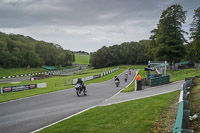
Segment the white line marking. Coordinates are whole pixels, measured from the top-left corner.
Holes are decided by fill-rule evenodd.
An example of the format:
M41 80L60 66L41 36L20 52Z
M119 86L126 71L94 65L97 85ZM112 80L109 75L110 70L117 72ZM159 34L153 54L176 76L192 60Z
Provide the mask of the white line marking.
M65 118L55 122L46 126L31 132L32 133L34 133L42 130L56 124L60 122L68 119L72 117L82 113L96 107L96 105L91 107L90 107L76 113Z
M115 94L111 97L103 101L102 103L105 102L119 94L123 89L126 89L124 88L123 88L120 90ZM128 86L133 82L134 80L134 78L131 82L131 83L130 82ZM125 72L123 71L120 75ZM126 71L126 70L125 69L125 71ZM101 104L101 103L100 102L100 104Z
M179 90L180 89L176 89L176 90L167 91L165 92L159 93L152 95L145 96L136 98L134 98L126 100L122 100L117 102L110 103L103 105L99 105L102 106L106 106L120 103L134 100L141 99L145 98L159 95L163 94L168 93Z

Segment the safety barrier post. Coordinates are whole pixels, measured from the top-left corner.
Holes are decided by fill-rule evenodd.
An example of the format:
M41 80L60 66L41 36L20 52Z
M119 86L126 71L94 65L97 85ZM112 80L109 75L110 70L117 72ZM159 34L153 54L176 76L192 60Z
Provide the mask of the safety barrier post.
M187 99L187 88L192 86L192 81L187 81L189 82L185 82L181 87L180 95L179 100L178 110L175 123L173 131L173 133L193 133L193 131L188 129L188 125L189 121L190 110L188 110L188 103L189 103Z

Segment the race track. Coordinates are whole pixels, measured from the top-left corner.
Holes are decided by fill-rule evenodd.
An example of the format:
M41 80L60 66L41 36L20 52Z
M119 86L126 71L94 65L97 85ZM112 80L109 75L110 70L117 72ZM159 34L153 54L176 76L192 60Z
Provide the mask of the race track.
M43 127L70 116L76 113L93 106L100 104L107 99L111 97L121 90L124 86L130 83L135 75L135 72L132 71L132 76L129 75L128 81L126 84L124 81L124 76L127 71L124 71L119 77L121 82L119 87L116 87L114 83L114 79L102 83L98 83L87 85L88 92L86 96L77 97L76 92L75 94L75 89L68 89L47 94L44 94L23 99L2 103L0 103L0 133L26 133L31 132Z

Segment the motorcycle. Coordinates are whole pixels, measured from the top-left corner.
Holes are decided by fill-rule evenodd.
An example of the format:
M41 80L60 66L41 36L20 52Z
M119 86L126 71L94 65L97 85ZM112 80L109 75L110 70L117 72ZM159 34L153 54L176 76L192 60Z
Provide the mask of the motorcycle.
M128 78L128 73L126 73L125 76L124 80L125 80L126 83Z
M115 80L116 87L118 87L120 83L120 81L119 80Z
M75 87L77 96L79 96L83 93L85 96L86 94L86 89L84 89L82 85L78 83L78 85L77 83Z
M126 76L124 80L125 80L126 83L127 81L127 77Z
M131 75L131 71L129 71L129 75Z

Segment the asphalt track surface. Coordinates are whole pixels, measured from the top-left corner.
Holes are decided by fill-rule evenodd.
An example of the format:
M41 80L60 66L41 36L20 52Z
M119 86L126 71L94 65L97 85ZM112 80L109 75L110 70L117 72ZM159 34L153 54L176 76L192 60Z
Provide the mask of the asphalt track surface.
M9 102L0 103L0 133L26 133L31 132L43 127L70 116L74 114L90 107L95 106L100 104L120 91L124 86L129 84L135 76L135 72L132 71L132 75L129 75L128 82L125 83L124 80L125 73L128 73L126 71L119 75L120 83L119 87L116 87L114 83L114 79L105 82L92 84L86 86L88 91L87 96L77 97L76 93L74 88L55 92L31 97Z
M5 83L12 82L16 82L21 81L30 80L30 77L22 77L18 78L13 78L0 80L0 83Z

